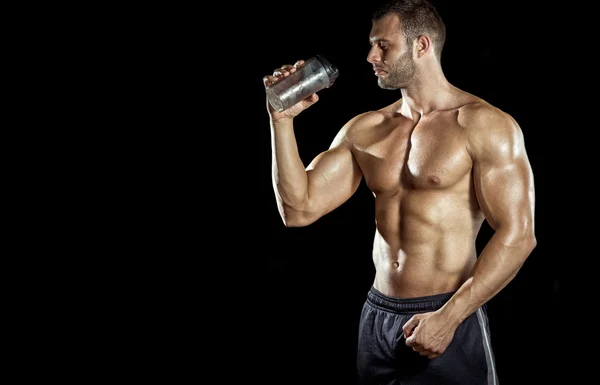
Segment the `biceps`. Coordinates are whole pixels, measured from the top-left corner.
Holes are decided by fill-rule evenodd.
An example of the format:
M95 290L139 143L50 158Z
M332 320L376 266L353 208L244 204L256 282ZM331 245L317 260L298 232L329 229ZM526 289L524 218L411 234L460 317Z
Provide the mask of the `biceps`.
M533 216L535 199L533 177L530 166L526 158L519 158L500 166L488 164L476 165L474 173L476 194L481 208L492 228L497 229L501 227L522 235L524 230L533 228Z
M345 148L335 148L327 151L316 157L307 168L308 182L308 193L310 206L314 207L312 211L320 211L329 212L347 200L358 188L362 175L359 167L351 151Z

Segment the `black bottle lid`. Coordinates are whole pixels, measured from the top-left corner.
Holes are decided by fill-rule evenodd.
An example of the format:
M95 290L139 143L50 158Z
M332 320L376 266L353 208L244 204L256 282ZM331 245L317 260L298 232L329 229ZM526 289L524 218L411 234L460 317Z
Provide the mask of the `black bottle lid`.
M331 63L324 57L321 55L315 55L316 59L323 65L330 80L330 86L337 79L339 75L339 71L337 67Z

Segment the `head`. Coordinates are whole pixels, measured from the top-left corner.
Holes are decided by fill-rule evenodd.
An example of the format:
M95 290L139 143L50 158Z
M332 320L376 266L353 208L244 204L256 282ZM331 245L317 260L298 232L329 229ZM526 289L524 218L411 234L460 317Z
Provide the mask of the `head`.
M442 50L445 42L446 34L445 25L435 7L428 0L394 0L386 3L373 13L370 41L372 46L367 59L378 72L379 86L388 89L404 88L414 80L420 65L419 61L433 60L440 65Z

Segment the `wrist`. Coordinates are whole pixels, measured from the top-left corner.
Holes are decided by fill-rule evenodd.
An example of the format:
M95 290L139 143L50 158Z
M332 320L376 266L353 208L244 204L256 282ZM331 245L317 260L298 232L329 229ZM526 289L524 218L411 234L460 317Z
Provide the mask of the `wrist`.
M271 124L273 127L288 126L292 126L293 124L293 117L289 117L289 116L275 118L271 116Z
M467 318L465 309L463 309L454 297L453 297L440 308L439 311L440 315L445 319L448 324L455 328Z

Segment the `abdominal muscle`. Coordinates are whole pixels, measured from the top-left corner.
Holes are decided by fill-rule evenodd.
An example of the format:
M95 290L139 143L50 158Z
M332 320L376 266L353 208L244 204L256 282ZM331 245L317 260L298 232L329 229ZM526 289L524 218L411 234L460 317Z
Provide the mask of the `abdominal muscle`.
M482 220L473 213L468 203L457 196L448 195L448 192L414 191L402 196L377 196L376 201L376 229L373 247L373 259L375 270L374 288L388 296L408 298L446 293L456 291L469 276L476 259L475 239Z

